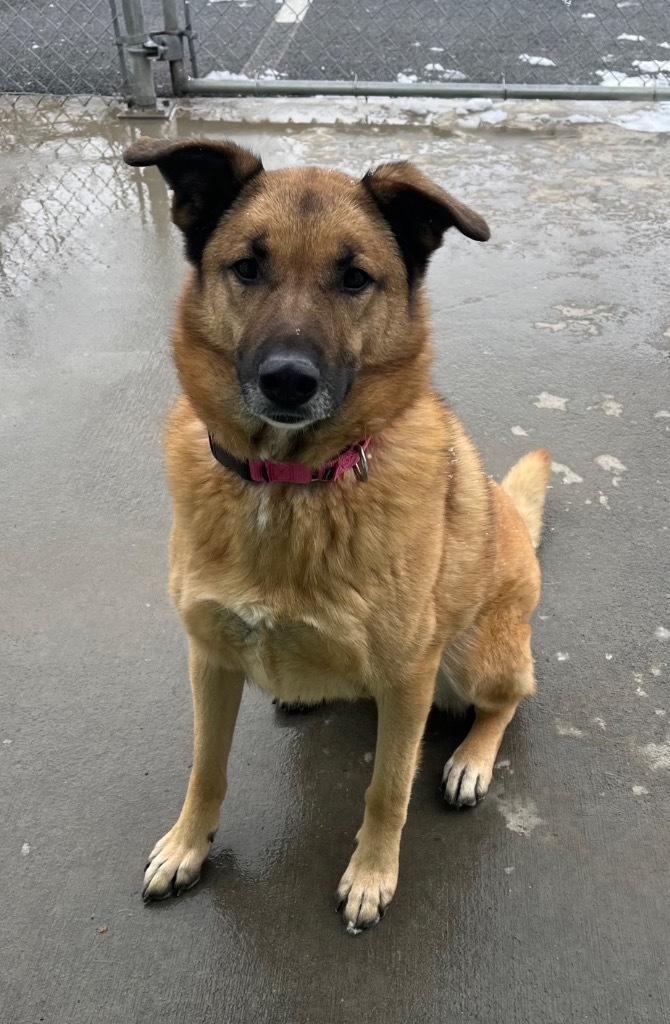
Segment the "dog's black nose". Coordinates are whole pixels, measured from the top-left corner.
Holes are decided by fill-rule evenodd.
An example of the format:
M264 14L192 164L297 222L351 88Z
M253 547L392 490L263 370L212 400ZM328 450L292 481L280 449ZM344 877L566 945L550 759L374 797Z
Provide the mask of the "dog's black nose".
M319 370L307 355L293 353L272 354L264 359L259 368L259 385L265 397L278 406L285 408L292 408L304 404L312 398L318 389L320 378Z

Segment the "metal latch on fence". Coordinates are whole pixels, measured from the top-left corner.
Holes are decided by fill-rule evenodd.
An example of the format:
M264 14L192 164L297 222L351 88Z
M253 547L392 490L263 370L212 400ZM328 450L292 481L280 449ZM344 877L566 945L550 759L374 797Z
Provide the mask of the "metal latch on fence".
M166 116L166 104L158 104L151 61L169 62L174 96L183 94L186 80L183 65L183 40L187 40L193 57L193 34L190 23L180 28L177 10L177 0L163 0L163 12L164 26L154 31L146 29L141 0L121 0L126 33L122 33L120 28L116 0L110 0L110 4L117 45L119 49L129 112L142 116Z

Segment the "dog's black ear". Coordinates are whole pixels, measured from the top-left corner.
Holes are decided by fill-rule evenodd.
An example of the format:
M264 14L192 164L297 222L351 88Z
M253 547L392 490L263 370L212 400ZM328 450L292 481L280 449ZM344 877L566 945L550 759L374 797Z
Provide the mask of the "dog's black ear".
M141 137L124 152L125 163L135 167L156 165L173 192L172 220L184 232L187 258L195 264L199 264L208 238L224 213L230 207L246 184L263 170L262 162L250 152L232 142L192 138L176 140L167 140Z
M363 186L372 197L389 225L398 243L406 268L410 287L424 272L431 254L441 245L444 232L454 226L464 235L478 241L487 241L490 236L489 228L482 217L439 187L408 161L382 165L366 174L362 180Z

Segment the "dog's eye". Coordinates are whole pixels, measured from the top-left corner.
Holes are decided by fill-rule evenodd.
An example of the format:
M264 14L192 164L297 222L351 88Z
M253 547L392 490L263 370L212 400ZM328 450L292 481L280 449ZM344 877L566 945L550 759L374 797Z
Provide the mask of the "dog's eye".
M342 280L342 287L344 291L353 294L361 292L369 286L372 282L370 275L360 268L351 267L345 271Z
M260 275L259 266L257 260L253 258L248 258L237 261L233 266L233 270L238 279L243 283L248 284L255 283L258 279Z

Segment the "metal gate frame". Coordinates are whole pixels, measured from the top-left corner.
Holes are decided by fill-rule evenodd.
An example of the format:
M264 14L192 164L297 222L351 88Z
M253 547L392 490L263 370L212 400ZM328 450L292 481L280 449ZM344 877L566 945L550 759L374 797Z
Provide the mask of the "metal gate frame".
M170 67L173 96L266 97L309 97L324 96L466 98L484 97L494 99L622 100L652 102L670 99L670 86L661 85L639 86L558 85L454 82L407 82L296 80L281 79L215 80L198 77L197 58L191 21L189 0L183 2L184 21L180 27L179 0L162 0L163 27L156 31L146 31L141 0L121 0L126 30L125 36L120 34L115 0L110 0L124 77L128 84L127 106L138 116L165 116L157 99L151 61L167 61ZM184 44L189 46L189 56L194 75L189 77L184 70Z

